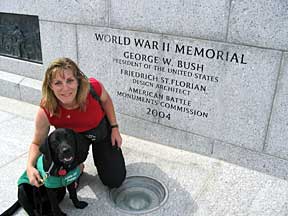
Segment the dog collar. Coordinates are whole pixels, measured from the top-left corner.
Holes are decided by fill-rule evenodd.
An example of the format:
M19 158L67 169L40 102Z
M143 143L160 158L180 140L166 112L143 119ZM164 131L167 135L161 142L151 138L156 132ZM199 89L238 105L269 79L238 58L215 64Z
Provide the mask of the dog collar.
M50 176L52 174L50 174L54 166L54 163L53 160L47 172L45 172L45 176L44 177L45 179L44 180ZM57 171L59 172L57 172L59 176L65 176L67 174L67 170L62 167Z
M65 176L67 173L66 169L60 168L58 171L58 175L61 176Z

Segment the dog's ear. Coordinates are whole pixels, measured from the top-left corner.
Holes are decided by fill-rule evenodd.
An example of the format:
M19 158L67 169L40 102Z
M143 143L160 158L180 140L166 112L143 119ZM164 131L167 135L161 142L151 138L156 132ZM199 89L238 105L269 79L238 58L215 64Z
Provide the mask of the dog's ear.
M49 163L52 162L52 158L51 153L49 142L49 135L42 144L41 144L39 149L42 154L44 155L45 161L46 159Z
M89 150L90 142L88 138L87 138L82 134L75 132L74 133L76 149L77 163L81 163L85 161L87 158Z

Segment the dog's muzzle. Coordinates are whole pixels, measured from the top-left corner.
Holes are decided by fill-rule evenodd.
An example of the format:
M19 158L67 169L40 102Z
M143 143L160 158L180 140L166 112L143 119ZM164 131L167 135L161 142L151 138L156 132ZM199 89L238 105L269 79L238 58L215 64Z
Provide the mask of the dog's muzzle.
M62 162L66 164L72 163L74 159L74 155L72 149L68 147L64 147L60 149L59 154L59 160Z

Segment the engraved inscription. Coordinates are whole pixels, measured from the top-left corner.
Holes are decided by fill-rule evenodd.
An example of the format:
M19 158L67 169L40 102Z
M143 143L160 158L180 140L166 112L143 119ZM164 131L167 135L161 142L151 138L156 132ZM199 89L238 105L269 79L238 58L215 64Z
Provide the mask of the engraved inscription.
M118 45L116 54L112 55L111 63L115 65L116 70L114 76L121 80L126 84L123 86L119 86L116 90L116 97L140 107L143 113L137 113L141 117L145 115L150 118L161 119L176 122L179 118L192 117L189 119L198 119L205 120L216 114L214 109L206 105L206 100L211 100L213 94L221 83L221 71L213 65L219 65L230 64L234 67L242 67L248 64L245 54L233 51L233 49L221 50L214 47L206 47L195 44L185 44L179 40L172 41L156 40L118 35L95 33L96 43L107 43L114 47Z

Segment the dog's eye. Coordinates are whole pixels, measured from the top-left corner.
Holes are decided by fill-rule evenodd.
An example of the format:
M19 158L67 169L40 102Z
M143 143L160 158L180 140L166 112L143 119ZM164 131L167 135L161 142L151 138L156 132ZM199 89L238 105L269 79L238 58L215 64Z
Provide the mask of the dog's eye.
M65 139L68 140L69 140L73 139L73 135L70 133L66 133L65 135Z
M54 143L58 143L61 142L62 139L59 137L55 137L55 141L57 141Z

